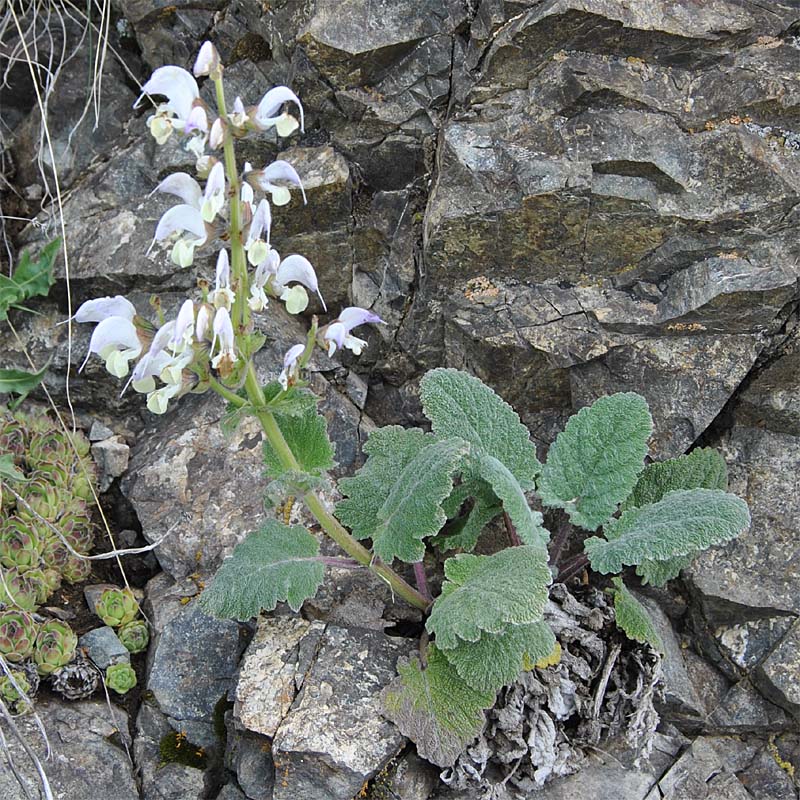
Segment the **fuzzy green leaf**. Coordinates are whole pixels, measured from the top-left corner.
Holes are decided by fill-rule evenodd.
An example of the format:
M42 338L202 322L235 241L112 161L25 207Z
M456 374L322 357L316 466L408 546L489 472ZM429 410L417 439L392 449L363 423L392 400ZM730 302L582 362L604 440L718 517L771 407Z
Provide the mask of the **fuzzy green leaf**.
M658 503L629 510L605 528L606 539L591 537L585 541L584 546L593 569L604 574L619 573L624 565L637 565L648 559L660 561L690 554L732 540L750 525L750 515L746 502L733 495L719 490L696 489L669 492Z
M664 653L664 646L660 636L649 614L645 608L633 595L624 584L621 578L617 577L612 579L615 589L613 590L616 621L617 626L632 640L647 644L660 653Z
M533 480L542 468L536 457L536 449L526 428L515 411L492 390L478 379L464 372L453 369L439 368L428 372L421 381L420 392L424 412L431 421L434 433L442 437L458 437L470 442L472 455L476 459L484 455L492 456L505 465L525 490L532 488Z
M414 458L427 446L435 441L435 437L418 429L405 429L399 426L389 426L374 431L369 437L363 448L368 457L367 461L354 477L342 479L339 483L340 491L348 497L337 504L337 515L341 522L349 527L357 539L372 538L376 532L379 512L386 500L397 477Z
M549 540L549 534L542 526L543 518L540 512L532 511L516 478L503 464L494 457L484 454L478 461L481 477L488 482L497 496L502 502L503 508L508 514L521 541L530 545L537 544L546 548Z
M298 463L300 470L316 477L334 466L334 449L327 433L327 422L323 416L318 414L315 407L308 407L300 414L292 414L274 413L275 419ZM269 477L279 478L287 472L269 441L265 439L263 443L263 455Z
M57 238L45 246L40 252L37 261L31 260L30 252L26 250L22 254L19 262L11 277L0 275L0 320L6 319L9 308L17 305L35 296L43 296L47 295L54 281L53 272L53 265L60 248L61 240Z
M319 398L309 389L291 386L285 391L278 381L272 381L263 388L267 408L274 413L286 416L302 416L312 411L316 411Z
M262 610L272 611L279 602L287 602L294 611L298 611L304 600L314 596L324 578L324 566L319 557L319 544L313 535L300 526L287 527L276 520L269 520L257 531L252 533L236 547L217 572L213 582L200 598L200 604L204 611L219 618L230 618L244 621L258 615Z
M529 624L540 620L547 600L551 576L547 563L547 552L539 545L524 545L505 549L490 556L460 554L445 561L445 575L447 579L426 623L427 630L436 635L439 647L453 649L460 641L477 642L483 633L500 633L510 624Z
M510 625L502 632L495 634L483 633L477 642L461 642L451 649L441 650L445 656L455 668L461 678L470 686L478 691L495 692L504 686L516 680L523 668L524 658L526 653L530 661L535 662L551 653L555 645L555 637L547 624L542 621L526 625Z
M700 552L696 551L683 556L679 556L662 560L647 559L636 567L636 572L642 579L643 583L659 587L678 576L680 572L691 564Z
M453 474L469 451L469 445L461 439L452 438L439 440L427 446L414 457L397 477L377 515L377 522L373 538L373 552L388 565L395 557L409 564L422 561L425 551L424 539L437 534L447 520L440 503L450 494L453 487Z
M647 442L652 430L652 420L645 399L634 393L620 393L602 398L572 416L551 447L537 487L544 504L565 509L573 524L593 531L610 518L620 503L627 498L636 483L648 450Z
M11 406L12 409L19 405L27 396L43 379L49 365L45 365L42 369L37 372L28 372L23 370L13 369L0 369L0 394L9 393L20 395Z
M469 687L435 645L430 645L427 650L427 663L424 670L417 658L398 660L398 677L384 689L381 698L386 716L397 725L401 733L413 740L420 756L442 768L452 765L467 745L480 731L484 723L484 711L495 703L495 692L480 692Z
M662 499L666 493L677 490L698 488L727 490L728 480L726 463L719 452L711 448L699 448L686 455L648 465L641 474L633 490L622 506L623 510L655 503Z
M444 553L449 550L460 549L469 553L476 547L480 535L489 523L503 512L502 506L498 505L495 497L488 501L480 496L475 499L473 507L463 518L455 522L447 533L434 538L434 543L438 545Z

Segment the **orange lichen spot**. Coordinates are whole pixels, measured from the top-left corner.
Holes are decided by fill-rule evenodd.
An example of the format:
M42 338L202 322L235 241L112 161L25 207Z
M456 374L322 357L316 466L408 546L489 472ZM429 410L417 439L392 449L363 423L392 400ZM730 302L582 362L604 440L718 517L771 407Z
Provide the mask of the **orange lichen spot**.
M467 281L464 295L469 301L478 303L487 301L498 297L500 292L499 288L492 283L486 276L478 276Z
M186 605L190 602L191 598L189 597L181 597L180 600L181 605Z
M672 323L666 326L666 330L678 332L694 332L705 331L706 327L700 323L695 322L693 323Z

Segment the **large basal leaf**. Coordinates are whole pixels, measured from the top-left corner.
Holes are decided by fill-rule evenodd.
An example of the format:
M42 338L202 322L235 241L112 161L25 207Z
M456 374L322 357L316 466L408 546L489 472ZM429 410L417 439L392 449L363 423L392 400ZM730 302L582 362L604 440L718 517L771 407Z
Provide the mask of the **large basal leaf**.
M669 491L698 488L727 490L728 480L726 463L719 452L711 448L699 448L686 455L648 465L641 474L633 490L622 506L623 510L655 503L662 499Z
M437 534L446 521L446 515L441 506L442 501L449 495L453 487L453 474L469 451L469 445L465 441L453 438L440 440L430 444L418 453L396 477L387 497L378 512L373 541L373 552L388 565L395 557L408 563L422 562L425 552L424 538Z
M478 379L464 372L454 369L438 368L426 373L421 382L420 393L424 412L431 421L434 432L440 437L460 437L472 445L472 455L477 458L484 454L494 457L507 467L525 490L532 488L534 478L542 468L536 457L536 449L527 430L514 410L492 390Z
M733 495L719 490L695 489L670 492L658 503L626 511L620 518L605 528L606 539L591 537L585 541L584 546L593 569L604 574L620 572L623 566L637 565L648 559L660 561L690 554L732 540L750 525L750 515L746 502Z
M616 625L632 640L647 644L660 653L664 653L664 647L660 636L649 614L645 608L631 593L624 584L621 578L617 577L612 579L615 589L613 590Z
M469 687L434 644L427 648L427 665L423 668L418 659L401 659L398 663L398 677L384 689L381 698L386 716L397 725L400 731L415 742L419 755L442 768L452 765L467 745L480 731L484 723L484 710L492 706L495 700L495 692L480 692Z
M477 642L483 633L500 633L510 624L529 624L540 620L547 600L551 576L547 563L547 553L540 545L525 545L506 549L487 557L463 553L445 561L445 575L447 579L426 623L427 630L436 635L439 648L451 649L459 645L460 641Z
M546 549L549 539L549 534L542 526L543 518L541 513L532 511L516 478L502 463L492 456L484 454L478 460L480 475L492 488L494 492L502 502L504 509L508 514L521 541L528 545L538 544Z
M305 600L315 595L324 578L324 566L319 557L319 544L313 535L300 526L287 527L276 520L267 520L260 530L252 533L237 546L218 571L211 586L205 590L200 599L200 604L204 611L220 618L230 618L243 621L258 615L262 610L272 611L279 602L287 602L294 611L298 611Z
M475 500L474 505L464 517L454 523L447 533L436 537L433 541L443 552L456 549L460 549L467 552L471 551L476 547L479 537L488 524L503 512L502 506L497 504L497 499L493 498L488 501L479 496Z
M544 504L565 509L573 524L594 531L610 518L619 504L628 497L644 465L643 461L648 449L647 442L652 431L652 420L645 399L634 393L618 393L598 400L592 405L582 409L571 418L550 449L537 488Z
M36 386L42 381L47 370L47 365L37 372L28 372L23 370L13 369L0 369L0 394L14 394L18 395L17 400L11 405L12 409L19 405Z
M642 579L642 583L660 587L678 576L682 570L689 566L700 552L692 552L687 555L661 560L648 559L636 566L636 572Z
M53 263L60 248L61 240L56 238L42 249L36 261L31 260L29 251L23 252L19 262L11 277L0 275L0 320L6 319L9 308L18 305L35 296L43 296L47 295L54 281L53 272Z
M379 520L378 515L398 476L423 449L435 441L435 437L418 429L405 429L399 426L389 426L374 431L369 437L363 448L368 457L367 461L354 477L340 479L339 489L347 497L337 504L337 515L341 522L349 527L357 539L374 538Z
M555 637L547 624L542 621L526 625L510 625L502 632L495 634L483 633L477 642L461 642L451 649L441 651L467 684L478 691L495 692L502 687L515 681L524 667L526 654L529 662L535 662L551 654L556 644Z
M327 433L327 423L324 417L317 412L315 406L309 406L300 414L292 414L274 413L275 419L298 463L300 470L314 476L318 476L334 466L334 449ZM263 455L269 476L276 479L282 477L287 471L276 452L266 438L263 443Z

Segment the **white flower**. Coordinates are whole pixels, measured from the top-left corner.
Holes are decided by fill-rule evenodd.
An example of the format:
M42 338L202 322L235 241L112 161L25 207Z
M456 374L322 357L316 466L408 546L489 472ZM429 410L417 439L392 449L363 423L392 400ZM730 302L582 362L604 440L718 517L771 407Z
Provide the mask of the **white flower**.
M233 126L240 129L245 128L247 124L250 120L240 97L237 96L234 101L231 112L228 115L228 119Z
M216 272L215 289L211 296L211 301L215 308L224 308L229 310L234 302L235 296L230 287L230 273L229 258L226 250L222 249L219 253L216 266Z
M258 312L267 307L268 301L264 288L270 278L276 274L280 260L280 256L274 249L270 249L267 255L256 268L250 286L250 296L248 300L248 304L251 310Z
M299 126L302 133L304 129L304 114L302 105L298 97L287 86L278 86L268 91L262 98L258 104L252 118L257 127L263 130L275 126L278 135L286 137L298 129L298 122L295 118L287 113L277 114L286 102L293 102L299 108L300 118Z
M173 353L182 352L184 348L191 344L194 328L195 319L194 304L189 298L182 305L177 316L173 333L168 343Z
M92 322L99 322L108 317L118 316L132 321L137 312L132 303L122 296L118 295L113 297L103 297L85 301L77 310L71 319L79 323Z
M259 264L268 256L272 217L267 199L261 199L253 215L248 234L244 247L247 252L248 260L253 267Z
M210 350L214 352L216 345L220 345L217 354L212 359L211 363L213 368L223 371L229 370L237 360L235 348L235 340L230 316L226 307L221 307L215 314L213 325L214 337Z
M135 325L125 316L110 316L101 320L94 330L91 338L87 355L79 371L83 369L92 353L99 355L105 362L107 370L116 377L121 378L128 374L129 368L128 363L140 355L143 349Z
M299 371L298 361L306 348L306 344L297 344L290 348L285 355L283 365L283 369L279 376L278 380L284 391L288 390L289 381L296 379Z
M198 182L187 173L178 172L169 175L160 182L151 193L151 197L155 192L170 194L179 197L186 204L199 209L203 195L203 190Z
M133 106L137 107L145 95L162 95L167 97L167 103L158 105L156 113L148 118L148 126L158 144L164 144L174 130L183 131L195 104L199 99L199 90L196 82L190 73L178 66L165 66L156 69L142 88L142 93Z
M199 210L188 204L180 204L169 209L160 219L154 237L154 241L162 241L168 237L180 232L189 235L184 235L175 242L171 255L172 261L182 267L190 266L193 262L194 250L206 242L209 234L204 220Z
M209 146L213 149L217 149L222 146L224 142L225 124L221 118L217 118L212 125L209 136Z
M204 302L200 307L197 313L195 329L195 338L197 342L211 341L212 325L212 317L213 307Z
M172 384L167 384L160 388L148 393L146 403L148 410L155 414L160 415L165 413L168 407L168 402L178 394L182 387L181 383L176 383Z
M226 184L224 167L221 162L217 162L212 168L207 178L201 209L202 220L210 224L224 205Z
M308 305L308 297L303 287L295 287L289 288L288 284L292 282L298 282L317 294L322 304L323 309L327 311L325 303L319 290L317 277L312 265L305 257L295 254L287 257L280 263L274 281L274 288L286 305L287 311L292 314L302 313Z
M307 201L301 179L295 170L288 162L281 160L276 160L262 170L246 171L245 178L262 190L271 194L273 203L277 206L282 206L288 204L291 198L288 186L293 185L300 188L304 205Z
M323 334L323 340L327 342L328 355L332 356L337 349L345 348L351 350L357 357L363 350L367 346L367 342L351 335L351 330L365 323L383 323L379 316L368 310L357 307L349 307L344 309L336 320L325 328Z
M210 41L205 41L201 47L195 62L193 69L194 76L197 77L208 75L216 76L212 75L220 70L220 59L218 51Z

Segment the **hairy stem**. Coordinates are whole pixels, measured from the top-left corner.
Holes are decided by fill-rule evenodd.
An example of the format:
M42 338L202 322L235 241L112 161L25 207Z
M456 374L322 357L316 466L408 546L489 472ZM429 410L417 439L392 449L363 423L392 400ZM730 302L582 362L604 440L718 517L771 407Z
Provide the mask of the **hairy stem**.
M503 516L504 524L512 546L519 546L523 544L508 513L504 511Z
M558 582L565 582L579 574L589 565L588 557L584 553L580 553L564 562L559 572L557 579Z
M431 602L432 598L428 585L427 578L423 562L417 562L413 564L415 579L419 592Z
M570 522L563 518L557 529L551 546L549 564L557 566L560 564L561 555L568 540L572 529Z

